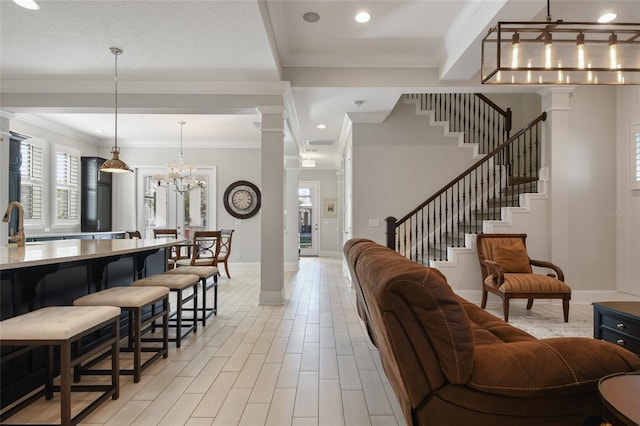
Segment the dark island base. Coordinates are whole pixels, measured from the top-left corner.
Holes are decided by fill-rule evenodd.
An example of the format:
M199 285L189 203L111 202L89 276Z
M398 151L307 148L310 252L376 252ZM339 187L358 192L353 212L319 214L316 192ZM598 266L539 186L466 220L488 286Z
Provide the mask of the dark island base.
M72 305L74 300L80 297L109 287L124 286L141 277L166 272L167 253L165 248L149 250L131 254L105 257L87 260L0 271L0 315L2 320L48 306L59 306ZM43 385L45 381L46 350L42 347L5 361L0 367L0 402L2 409ZM82 343L89 345L99 340L104 333L97 333ZM6 346L0 348L3 358L18 349ZM121 318L121 334L126 332L128 319L124 314ZM56 365L57 374L60 366Z

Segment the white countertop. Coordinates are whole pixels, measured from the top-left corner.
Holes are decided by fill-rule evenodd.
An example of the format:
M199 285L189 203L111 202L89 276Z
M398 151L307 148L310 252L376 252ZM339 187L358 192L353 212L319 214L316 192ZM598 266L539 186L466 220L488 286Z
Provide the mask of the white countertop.
M82 260L140 252L152 249L167 247L186 240L170 238L154 239L78 239L47 241L26 243L25 247L0 247L0 270L7 270L19 268Z

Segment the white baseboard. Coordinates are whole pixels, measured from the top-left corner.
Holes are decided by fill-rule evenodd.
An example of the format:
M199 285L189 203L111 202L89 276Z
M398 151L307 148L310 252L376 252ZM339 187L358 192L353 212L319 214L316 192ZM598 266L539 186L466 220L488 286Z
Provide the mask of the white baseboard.
M338 258L342 256L342 253L337 251L320 251L319 254L319 256L324 257L333 257Z
M266 305L283 305L285 300L284 293L284 289L280 291L261 291L259 298L259 304Z
M235 270L244 271L259 271L260 269L260 262L229 262L229 266L231 271Z
M299 263L297 262L290 262L284 264L284 271L287 272L294 272L299 270Z

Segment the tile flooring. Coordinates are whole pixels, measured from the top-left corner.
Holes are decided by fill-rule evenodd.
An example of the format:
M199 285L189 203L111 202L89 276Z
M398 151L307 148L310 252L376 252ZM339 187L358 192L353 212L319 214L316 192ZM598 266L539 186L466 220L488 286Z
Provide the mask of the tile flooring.
M353 293L342 269L342 260L337 258L302 258L299 272L286 274L287 303L282 306L261 306L257 304L259 289L259 271L232 271L232 279L221 278L219 288L219 314L196 333L188 336L179 350L171 345L168 359L158 361L142 374L141 383L133 384L131 376L121 376L120 398L105 403L81 423L85 425L276 425L309 426L367 425L376 426L405 424L396 399L383 372L377 350L370 342L356 312ZM517 302L512 302L512 323L532 324L537 316L550 322L543 329L563 330L561 305L538 303L530 313ZM8 423L36 423L60 421L58 399L50 401L41 400L9 419ZM591 305L572 304L569 324L580 323L567 334L591 336ZM500 316L500 304L496 298L488 309Z

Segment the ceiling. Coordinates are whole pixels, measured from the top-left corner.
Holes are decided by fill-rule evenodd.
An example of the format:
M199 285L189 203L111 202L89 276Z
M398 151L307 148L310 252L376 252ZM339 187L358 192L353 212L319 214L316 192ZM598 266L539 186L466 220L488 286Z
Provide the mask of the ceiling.
M384 0L369 1L347 0L236 0L162 1L40 0L40 11L22 9L9 0L0 0L0 75L1 91L0 108L30 122L43 124L80 135L98 145L112 146L114 119L112 108L89 108L79 100L75 108L43 108L37 105L11 105L11 94L39 93L114 94L114 58L108 49L114 45L125 51L118 59L119 110L118 141L121 146L177 146L180 132L177 122L184 119L184 146L259 147L261 115L251 106L251 96L280 94L286 108L286 152L316 159L319 168L338 169L348 122L379 122L387 116L402 93L436 91L497 91L505 88L479 87L480 40L497 21L544 20L547 14L545 1L507 0ZM640 22L640 0L613 1L551 1L552 19L593 22L603 11L616 10L619 22ZM159 104L135 109L128 104L127 94L211 94L211 104L186 108ZM353 18L362 9L372 14L369 23L359 24ZM302 19L305 12L316 12L320 19L312 24ZM306 140L328 141L329 145L309 147Z

